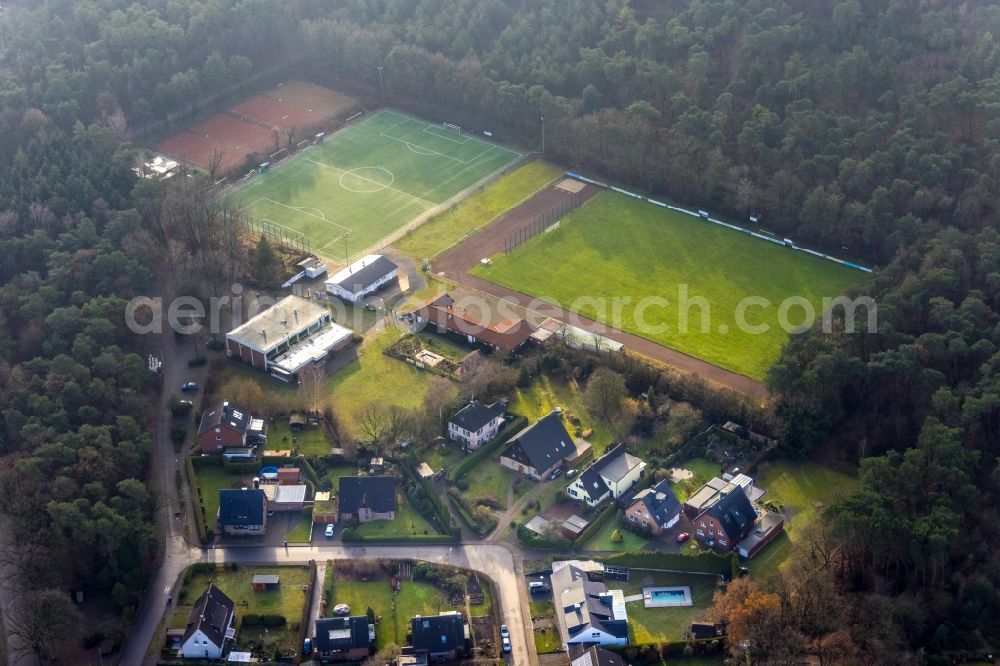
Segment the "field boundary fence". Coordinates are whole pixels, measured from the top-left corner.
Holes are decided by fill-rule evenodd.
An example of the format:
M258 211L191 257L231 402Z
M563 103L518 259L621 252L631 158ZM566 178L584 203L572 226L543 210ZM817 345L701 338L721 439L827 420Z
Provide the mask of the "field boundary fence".
M564 217L570 212L581 206L584 201L583 193L577 192L560 202L558 206L543 211L533 220L526 225L513 231L505 240L505 254L509 254L536 236L551 229Z
M779 238L754 231L713 217L705 210L696 211L668 204L582 175L568 170L565 175L576 180L609 190L668 209L712 223L742 233L747 234L755 238L815 256L844 266L849 268L867 273L872 273L874 269L835 257L816 250L798 245L790 238Z

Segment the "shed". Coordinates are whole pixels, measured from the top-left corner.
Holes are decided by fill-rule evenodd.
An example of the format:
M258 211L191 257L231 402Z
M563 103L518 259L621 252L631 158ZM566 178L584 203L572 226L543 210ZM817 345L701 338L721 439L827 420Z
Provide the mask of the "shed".
M252 579L252 589L256 591L275 590L279 588L279 575L271 575L255 574Z
M300 483L301 474L299 468L295 467L284 467L278 469L278 480L280 485L295 485Z
M305 428L307 424L307 419L305 413L295 412L290 415L289 420L289 426L290 430L297 432Z
M589 521L577 515L572 515L560 524L560 528L562 535L574 542L589 524Z
M428 478L433 477L435 473L433 469L425 462L421 462L417 469L418 475L422 478Z

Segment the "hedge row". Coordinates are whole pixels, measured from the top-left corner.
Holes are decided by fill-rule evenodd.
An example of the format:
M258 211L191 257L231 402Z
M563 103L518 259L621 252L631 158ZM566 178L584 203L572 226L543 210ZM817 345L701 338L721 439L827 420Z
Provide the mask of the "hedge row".
M194 469L194 461L199 459L188 456L186 459L185 469L188 476L188 485L191 491L192 505L192 510L194 514L196 528L200 541L203 545L207 544L207 539L203 503L200 492L200 487L196 481L196 475Z
M449 496L449 501L467 527L473 531L478 536L482 536L489 532L492 528L484 530L481 530L473 518L468 513L463 505L455 497Z
M517 415L496 437L476 451L467 456L447 473L447 479L451 484L460 479L485 458L495 453L515 434L528 425L528 418Z
M584 544L601 529L617 512L617 507L612 501L608 506L597 515L578 536L574 543L574 548L580 548Z
M719 575L730 575L732 570L730 558L725 555L710 553L700 553L696 555L686 555L675 553L646 552L625 553L604 558L604 562L608 565L634 568L659 569L681 571Z
M284 616L275 614L265 614L261 615L255 614L246 614L242 616L242 626L251 627L281 627L286 626L287 620Z
M342 541L346 543L405 543L409 542L416 543L455 543L459 540L454 536L437 534L433 535L409 535L387 536L376 535L366 536L357 535L353 529L349 527L344 529L341 535Z

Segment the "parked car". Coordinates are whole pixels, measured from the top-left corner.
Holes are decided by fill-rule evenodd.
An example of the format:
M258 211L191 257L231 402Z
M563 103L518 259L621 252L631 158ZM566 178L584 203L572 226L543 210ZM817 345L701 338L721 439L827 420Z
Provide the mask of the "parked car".
M574 469L569 469L566 474L566 478L568 479L572 478L577 474L578 470Z
M559 468L555 470L549 475L549 480L554 480L558 478L563 474L563 468Z
M184 383L181 387L181 392L190 392L197 391L198 387L196 382L192 381Z
M690 539L690 534L686 532L681 532L683 533L678 534L676 538L677 543L683 544Z
M351 612L350 606L346 604L338 604L333 608L333 612L335 616L349 616Z
M303 655L310 655L312 652L312 640L310 637L306 637L303 642L303 646L302 651Z
M502 649L503 653L511 653L511 643L509 637L502 637Z
M506 624L502 624L500 629L500 633L501 637L506 638L510 637L509 636L509 630Z
M334 524L327 524L326 528L324 533L326 538L332 538L334 534L334 528L335 528Z
M544 593L550 591L550 587L546 583L538 581L533 582L529 582L528 586L529 590L532 594Z

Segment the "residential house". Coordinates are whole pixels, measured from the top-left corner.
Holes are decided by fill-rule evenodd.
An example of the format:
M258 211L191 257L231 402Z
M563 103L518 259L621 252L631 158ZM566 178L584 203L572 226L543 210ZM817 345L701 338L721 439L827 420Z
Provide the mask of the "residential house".
M460 336L470 344L481 344L506 353L514 353L530 339L535 329L526 320L519 318L499 318L498 314L484 308L482 299L468 299L457 301L448 293L435 297L413 312L416 327L433 325L438 333L449 333Z
M358 661L368 658L375 650L376 628L374 624L370 624L367 616L354 616L350 617L337 617L316 619L315 624L314 650L322 661Z
M620 444L608 451L605 455L591 463L569 484L566 491L569 496L582 501L591 506L596 506L609 499L618 499L636 483L640 480L646 463L626 451Z
M500 458L500 464L512 470L537 480L545 478L554 470L563 464L566 459L576 459L577 445L564 427L561 411L554 411L521 431L508 441L505 449Z
M469 451L477 449L497 435L504 423L505 406L500 401L488 406L477 400L473 400L454 415L448 422L448 435L451 440L462 445L465 450Z
M245 489L219 489L219 509L217 520L219 527L223 534L230 535L248 535L263 536L266 532L266 495L261 489Z
M398 274L398 266L384 255L367 255L346 267L325 281L326 290L330 294L350 303L358 303L366 296L373 293L397 280Z
M667 479L664 479L651 488L643 489L637 493L625 511L625 518L632 523L647 529L654 535L660 535L673 527L678 523L681 513L681 505L674 494Z
M349 477L345 476L339 479L339 513L341 521L365 523L377 520L394 520L397 506L395 479L387 476Z
M695 538L700 542L724 551L734 550L737 544L752 531L758 517L756 509L741 486L731 484L717 494L712 504L694 519Z
M210 582L208 588L195 602L189 614L187 626L181 638L180 654L186 659L220 659L227 643L235 637L235 606L233 601Z
M246 449L264 441L264 419L254 419L246 407L225 400L202 413L198 433L198 441L202 454L211 454L232 453L234 449Z
M470 637L469 626L464 616L459 611L447 611L436 616L416 617L411 618L411 654L426 654L429 660L455 660L466 656L466 645Z
M604 582L603 565L592 561L584 562L573 560L553 562L552 566L551 585L556 617L563 645L567 647L577 644L594 644L602 646L624 646L628 644L628 621L624 598L622 590L609 590Z
M570 666L626 666L622 657L599 646L589 646L581 644L574 644L569 649Z
M753 479L744 474L729 475L725 474L722 478L714 477L686 500L683 509L685 514L692 520L714 503L720 494L726 491L731 486L740 486L752 503L756 502L765 494L764 490L753 485Z

